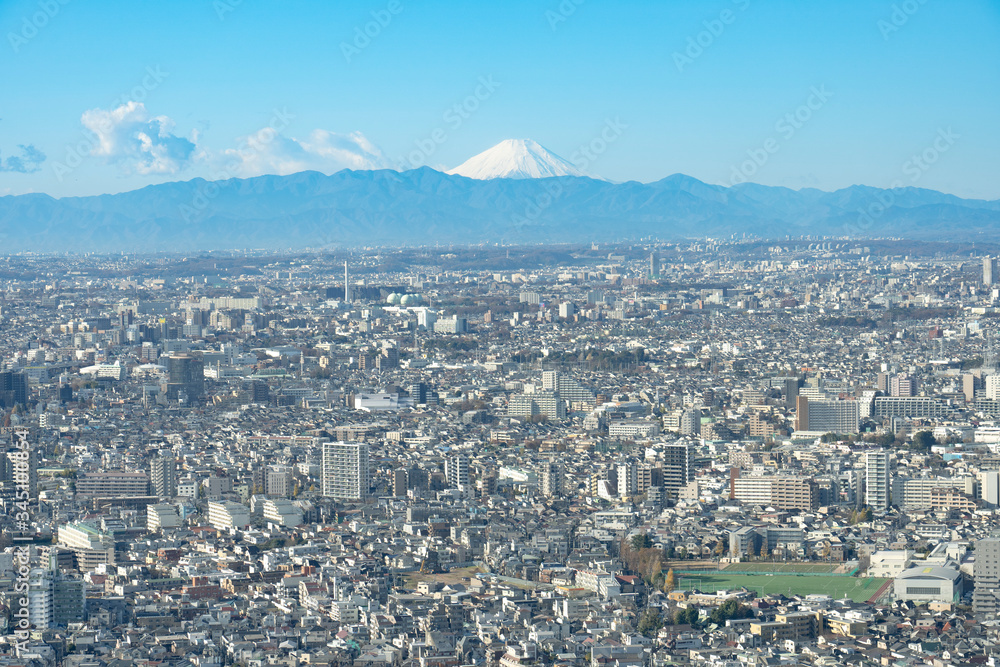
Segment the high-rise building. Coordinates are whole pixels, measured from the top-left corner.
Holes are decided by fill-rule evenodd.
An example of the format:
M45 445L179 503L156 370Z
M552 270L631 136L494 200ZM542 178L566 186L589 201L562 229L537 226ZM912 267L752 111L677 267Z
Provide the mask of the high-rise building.
M51 569L36 568L32 570L29 578L28 605L30 622L38 629L65 627L70 623L79 622L85 619L86 599L84 581L72 578Z
M345 303L352 303L352 298L349 280L348 267L348 263L346 260L344 263L344 299Z
M616 465L617 473L617 491L620 498L624 500L633 496L638 495L638 466L634 460L621 461Z
M796 425L795 430L800 431L843 433L858 433L860 418L860 409L858 401L850 400L822 400L810 399L805 396L799 395L796 401Z
M993 400L1000 400L1000 374L992 374L985 377L985 383L986 398Z
M516 394L511 396L508 403L508 416L522 418L542 415L549 419L564 419L566 415L565 402L558 392L544 390L529 394Z
M865 465L866 477L866 504L876 511L887 511L891 504L892 473L890 455L887 451L873 451L867 453Z
M547 391L558 392L559 396L578 409L588 409L594 406L596 402L594 392L571 377L557 371L542 371L542 388Z
M676 498L679 491L695 478L694 459L694 445L690 443L678 443L664 446L663 485L664 491L671 497Z
M549 497L558 497L562 495L562 486L563 468L561 464L555 461L547 461L542 463L538 472L538 476L542 495Z
M183 391L189 401L199 401L204 394L204 365L201 359L187 353L173 353L167 359L167 369L168 377L166 389L166 395L168 399L177 400Z
M369 446L365 443L329 442L323 444L322 483L323 495L340 500L362 500L368 496L370 483L369 460Z
M1000 538L994 537L978 540L975 545L975 560L973 568L974 585L973 600L973 612L978 615L985 615L994 620L1000 612Z
M399 468L393 471L393 495L396 497L406 497L408 489L408 479L407 470L404 468Z
M918 389L918 382L916 378L906 374L901 374L892 376L890 383L890 395L896 397L913 397L917 395Z
M173 497L177 495L177 471L176 460L170 454L162 454L150 460L150 485L153 494L162 497Z
M994 285L994 277L996 265L996 260L991 257L983 257L983 284L989 286Z
M650 278L655 278L659 277L660 269L658 256L655 252L651 252L649 259L650 265L649 270L649 274Z
M0 407L6 408L10 408L16 405L25 405L27 402L27 394L28 384L25 374L22 372L5 371L0 373Z
M464 489L469 485L469 457L464 454L450 454L445 461L445 474L449 488Z
M292 467L285 465L274 465L267 468L264 475L264 489L265 495L275 498L284 498L292 495L294 485Z

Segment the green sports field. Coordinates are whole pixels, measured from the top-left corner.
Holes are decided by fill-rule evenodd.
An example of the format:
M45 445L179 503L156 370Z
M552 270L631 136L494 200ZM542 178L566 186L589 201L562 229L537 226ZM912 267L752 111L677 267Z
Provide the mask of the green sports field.
M838 599L846 597L856 601L866 601L873 596L887 580L879 578L859 578L843 576L798 576L790 574L761 575L738 575L721 573L679 574L678 588L688 590L697 589L703 592L714 592L720 590L730 590L744 587L756 591L761 595L774 594L797 595L823 594Z
M729 563L723 570L728 572L751 573L800 573L823 574L832 574L841 563L780 562L743 562L741 563Z

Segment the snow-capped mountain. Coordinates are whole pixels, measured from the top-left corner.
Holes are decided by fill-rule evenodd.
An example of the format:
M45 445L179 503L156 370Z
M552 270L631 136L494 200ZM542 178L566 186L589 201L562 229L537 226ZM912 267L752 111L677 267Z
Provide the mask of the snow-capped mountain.
M508 139L473 157L446 173L481 180L488 180L498 178L525 179L564 176L589 176L568 161L530 139Z

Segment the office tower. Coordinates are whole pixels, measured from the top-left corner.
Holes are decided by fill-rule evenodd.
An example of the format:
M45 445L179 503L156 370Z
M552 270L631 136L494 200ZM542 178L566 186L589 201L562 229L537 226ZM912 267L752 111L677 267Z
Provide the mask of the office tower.
M410 384L408 388L408 393L414 405L422 404L426 404L427 402L429 386L425 383L421 382Z
M176 460L170 454L161 454L150 461L150 483L153 494L159 497L166 497L171 498L177 496L177 473Z
M993 537L979 540L975 544L975 560L973 568L974 585L973 598L973 610L976 615L985 615L994 620L1000 612L1000 538Z
M889 453L884 451L868 452L866 456L866 503L875 511L887 511L891 504L891 491L892 473Z
M989 257L983 257L983 285L990 286L994 284L994 272L996 259Z
M677 443L664 447L663 479L663 486L665 493L676 499L678 491L695 479L694 458L694 445L689 443Z
M796 405L796 401L798 397L799 389L801 383L799 378L785 378L784 382L785 404L790 407Z
M463 489L467 487L469 483L469 457L464 454L452 454L447 457L445 461L445 474L449 488Z
M22 372L5 371L0 373L0 407L7 408L11 408L17 405L25 405L27 402L27 380L25 374Z
M167 398L176 400L181 392L185 393L188 401L195 401L200 400L204 392L204 365L201 359L186 353L173 353L167 359L168 378L167 387Z
M857 433L860 421L860 407L858 401L850 400L824 400L810 399L804 396L798 396L796 403L796 431L802 431L842 433Z
M542 494L547 497L559 497L562 493L562 484L563 470L562 465L554 461L548 461L541 464L538 475Z
M323 444L322 467L322 495L340 500L362 500L368 496L370 484L369 459L369 446L365 443L328 442Z
M649 273L650 278L655 278L659 277L660 270L659 261L658 255L654 252L650 254L649 261L650 262Z

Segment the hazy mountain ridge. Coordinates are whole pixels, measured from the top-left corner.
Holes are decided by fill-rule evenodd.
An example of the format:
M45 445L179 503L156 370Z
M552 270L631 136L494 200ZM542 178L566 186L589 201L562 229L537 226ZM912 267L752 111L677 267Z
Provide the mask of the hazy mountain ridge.
M337 245L502 241L606 240L651 234L663 239L746 233L772 238L805 234L837 236L903 236L923 240L1000 240L1000 201L969 200L926 189L904 188L890 191L856 185L833 192L742 184L727 189L679 174L651 183L614 183L583 177L473 179L422 168L406 172L345 170L328 176L317 172L211 182L201 179L150 186L121 194L57 199L41 194L0 197L0 230L8 250L76 251L239 248L244 247L319 247Z

